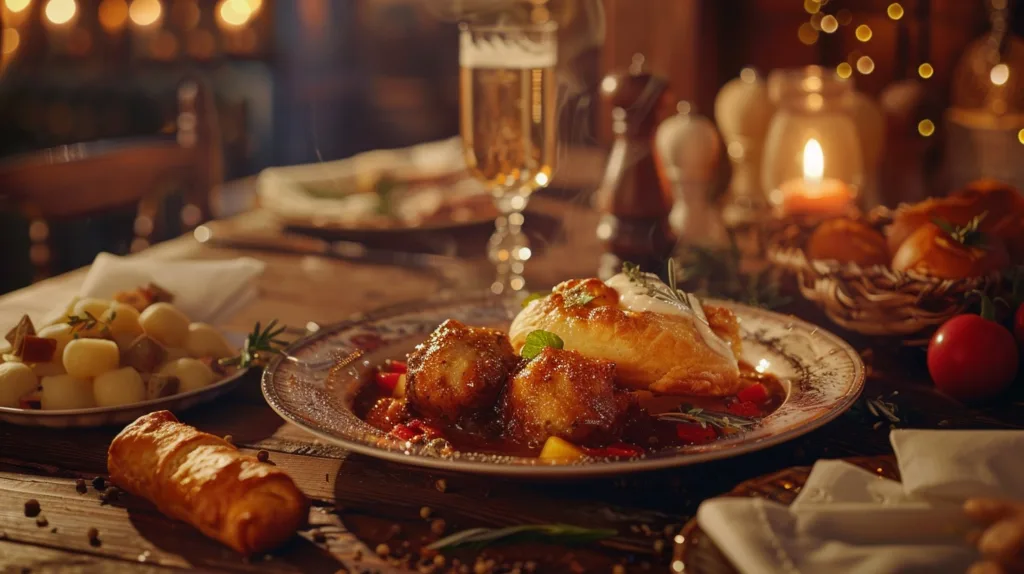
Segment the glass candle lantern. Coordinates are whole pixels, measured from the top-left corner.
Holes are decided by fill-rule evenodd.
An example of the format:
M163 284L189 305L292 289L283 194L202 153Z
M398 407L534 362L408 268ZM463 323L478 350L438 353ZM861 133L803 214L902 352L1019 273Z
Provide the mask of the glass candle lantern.
M769 95L777 109L769 125L764 147L765 153L761 172L762 184L776 213L783 216L825 216L845 213L856 207L860 188L864 178L864 163L856 126L849 113L848 96L853 90L852 81L840 78L833 70L813 66L805 68L773 71L768 78Z

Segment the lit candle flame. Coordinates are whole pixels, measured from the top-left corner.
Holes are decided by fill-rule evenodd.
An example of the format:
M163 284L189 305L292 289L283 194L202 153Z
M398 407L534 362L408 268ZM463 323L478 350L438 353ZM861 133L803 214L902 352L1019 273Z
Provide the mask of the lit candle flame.
M823 177L824 169L824 160L822 148L816 139L812 138L806 142L803 152L803 175L806 182L820 183Z

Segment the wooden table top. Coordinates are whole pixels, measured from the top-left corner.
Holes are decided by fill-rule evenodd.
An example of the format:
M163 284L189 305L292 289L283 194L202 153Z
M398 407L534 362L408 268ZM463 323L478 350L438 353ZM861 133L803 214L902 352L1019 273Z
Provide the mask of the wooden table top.
M212 434L229 435L245 450L265 449L277 465L288 472L313 502L309 528L276 553L245 559L186 525L164 517L147 502L125 494L106 504L92 485L84 495L75 491L75 479L106 475L106 449L118 428L71 430L24 428L0 423L0 571L52 571L107 572L185 569L272 572L340 572L475 571L477 561L508 565L506 571L570 572L673 571L672 547L679 530L703 499L726 492L745 479L826 458L890 453L887 428L853 412L791 443L732 459L686 468L584 482L535 483L441 473L377 461L322 442L280 419L263 401L256 376L250 376L238 390L216 402L182 413L182 420ZM186 236L145 251L136 257L171 260L255 257L268 263L257 298L232 318L226 327L244 332L257 320L276 318L292 326L333 323L359 311L428 296L443 287L436 278L417 271L314 256L222 248ZM871 371L865 395L896 401L910 426L957 428L1024 428L1024 401L1018 397L984 408L966 408L935 393L927 379L921 350L904 350L841 333L863 352ZM448 533L470 527L545 522L614 528L620 535L606 544L572 548L536 545L516 545L457 555L467 569L452 568L452 558L435 571L408 561L408 547L417 548L438 518ZM559 206L567 240L548 246L527 266L530 286L545 287L568 277L594 275L600 253L594 234L596 215L578 202ZM23 312L43 313L75 293L86 272L81 269L0 298L0 325L12 324ZM209 225L213 236L274 230L264 214L255 212ZM24 502L33 498L39 501L46 525L24 515ZM834 329L804 304L789 310ZM91 544L85 532L92 527L99 529L100 545ZM389 558L374 553L380 544L388 545ZM421 518L422 507L429 507L430 519Z

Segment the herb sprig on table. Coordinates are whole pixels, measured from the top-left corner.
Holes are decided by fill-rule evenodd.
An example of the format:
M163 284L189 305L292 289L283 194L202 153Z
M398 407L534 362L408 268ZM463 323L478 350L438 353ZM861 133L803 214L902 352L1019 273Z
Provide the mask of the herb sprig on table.
M734 232L729 231L729 244L721 248L712 248L698 245L689 248L678 257L682 269L679 280L698 295L738 300L749 305L770 309L774 309L788 304L792 299L781 294L778 270L767 267L757 270L748 270L743 268L743 257Z
M287 329L283 326L278 327L278 321L274 318L266 327L261 329L261 323L257 321L252 332L248 335L239 355L234 357L220 359L218 362L223 366L237 366L241 368L246 368L264 363L268 355L281 354L283 348L290 343L277 338Z
M490 528L473 528L461 531L436 541L428 546L430 550L441 551L459 548L480 548L493 545L527 542L536 542L565 545L582 544L603 540L615 536L617 531L610 529L595 529L563 524L537 524L535 525L521 525L494 529Z

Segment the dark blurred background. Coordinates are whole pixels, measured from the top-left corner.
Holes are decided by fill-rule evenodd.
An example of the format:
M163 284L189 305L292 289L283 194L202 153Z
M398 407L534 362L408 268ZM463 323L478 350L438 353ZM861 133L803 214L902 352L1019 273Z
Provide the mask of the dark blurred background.
M3 32L0 65L0 158L71 143L175 133L180 128L178 88L184 78L197 78L214 96L226 180L255 174L264 167L343 158L365 150L403 146L456 135L458 128L458 51L455 18L446 0L0 0ZM571 109L576 145L606 145L607 113L587 104L605 72L626 68L637 52L645 55L647 67L668 77L675 93L709 116L717 90L745 66L768 69L817 63L833 66L843 64L862 90L874 96L897 79L922 76L921 64L929 64L928 85L940 102L946 102L954 66L967 45L989 28L986 4L980 0L727 0L550 0L549 9L563 27L563 42L574 46L568 60L575 84ZM62 246L61 231L51 225L54 252L49 271L55 273L88 263L98 249L127 252L130 240L104 233L116 219L68 222L87 227L88 233L69 233ZM0 293L28 283L34 276L29 258L31 218L8 205L0 215L0 243L7 255L0 277ZM464 1L483 12L541 0ZM839 26L832 34L821 31L825 5ZM1022 27L1021 11L1016 9L1012 27L1019 34Z

